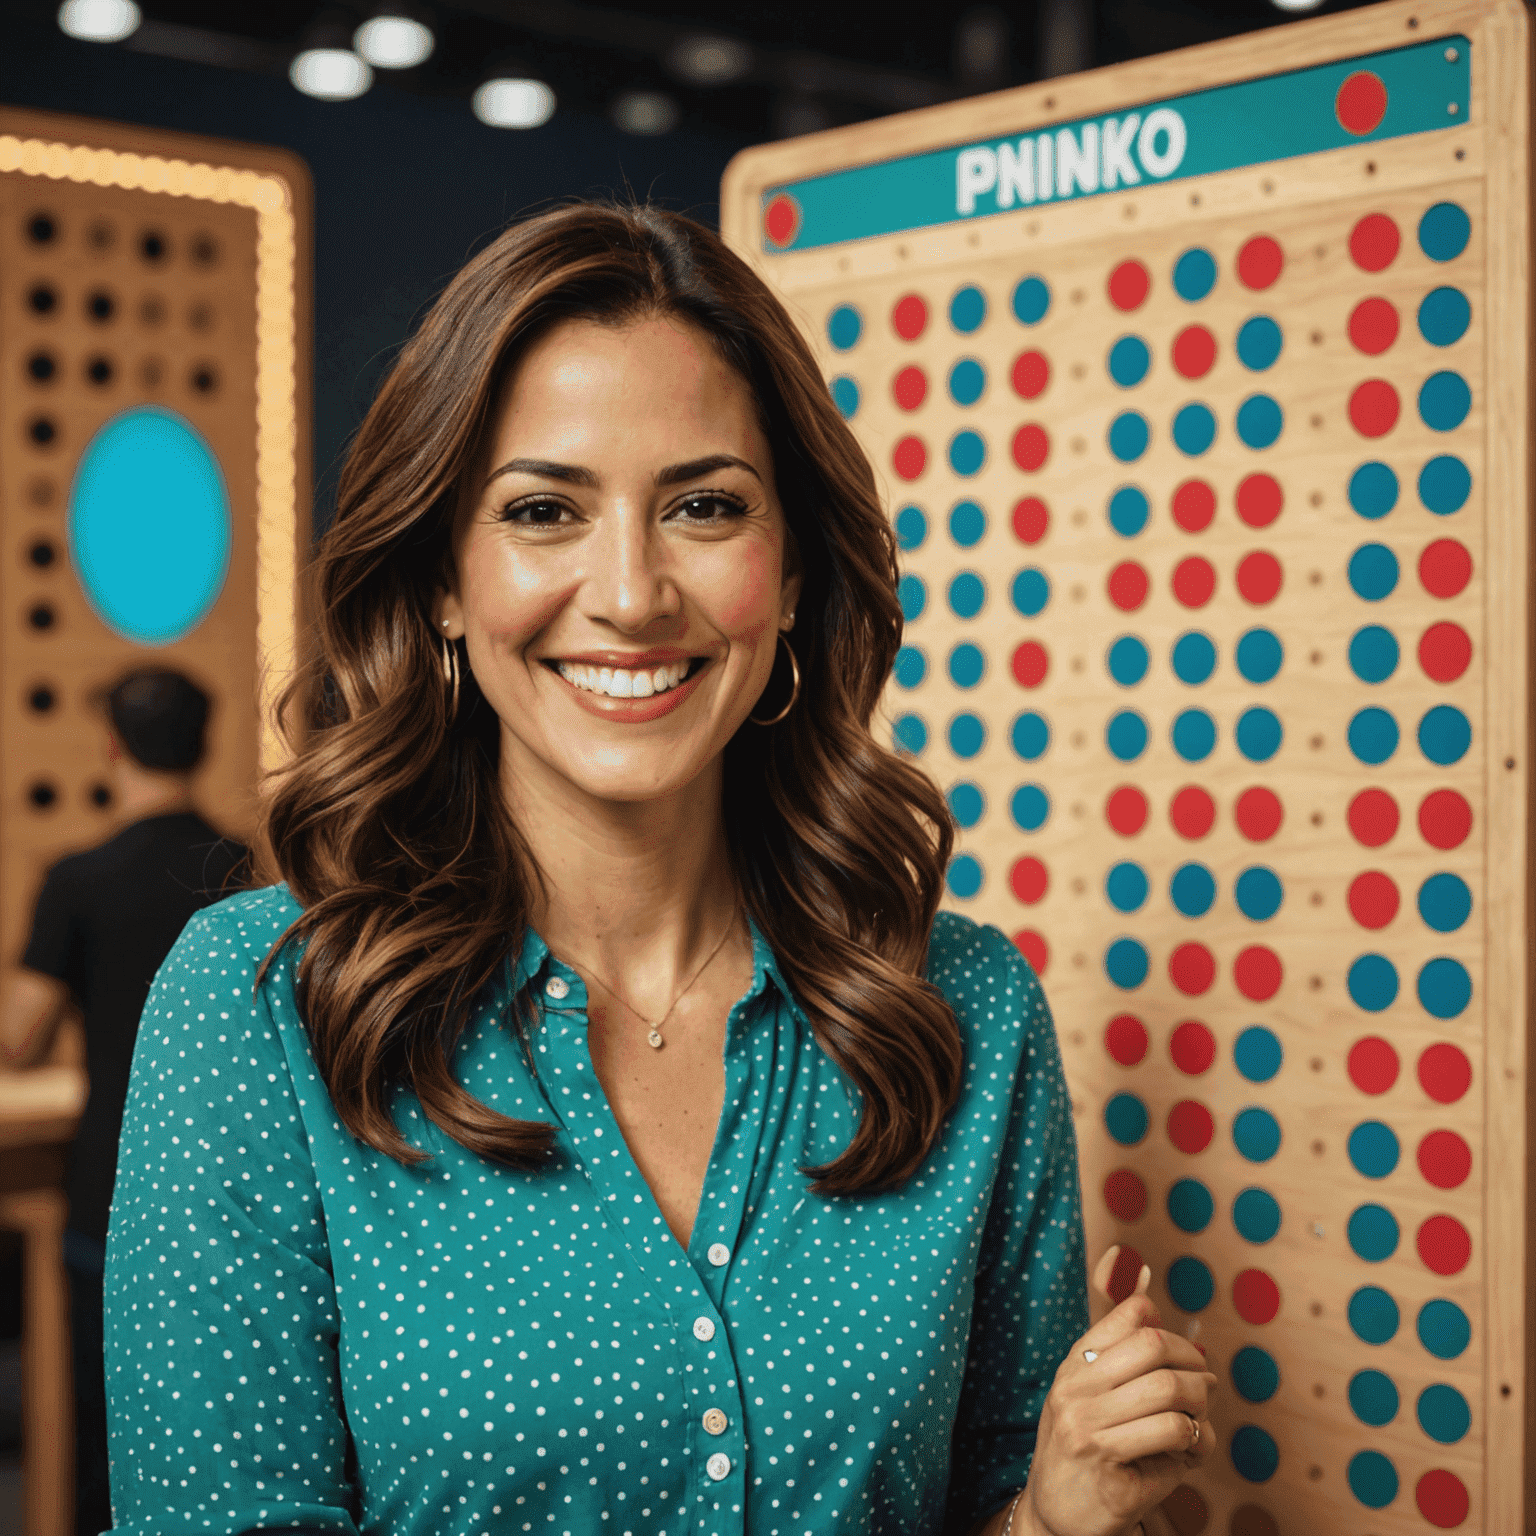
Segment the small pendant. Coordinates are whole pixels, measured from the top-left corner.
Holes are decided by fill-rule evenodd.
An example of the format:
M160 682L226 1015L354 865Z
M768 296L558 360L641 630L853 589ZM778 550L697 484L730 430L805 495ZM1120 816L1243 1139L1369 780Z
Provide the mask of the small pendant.
M648 1043L654 1049L659 1049L665 1044L659 1030L653 1029L648 1034Z

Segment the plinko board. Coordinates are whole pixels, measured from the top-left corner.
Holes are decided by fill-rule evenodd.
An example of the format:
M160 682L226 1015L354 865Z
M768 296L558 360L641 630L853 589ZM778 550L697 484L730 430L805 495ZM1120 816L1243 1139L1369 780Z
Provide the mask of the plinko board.
M1121 1291L1145 1258L1168 1323L1201 1341L1217 1374L1217 1453L1163 1509L1180 1534L1515 1532L1526 1528L1529 646L1528 34L1520 5L1490 2L1384 6L744 153L723 185L724 228L800 317L883 484L902 553L906 630L882 728L941 783L960 832L948 890L954 908L1004 928L1040 973L1055 1011L1074 1098L1091 1254L1122 1243Z

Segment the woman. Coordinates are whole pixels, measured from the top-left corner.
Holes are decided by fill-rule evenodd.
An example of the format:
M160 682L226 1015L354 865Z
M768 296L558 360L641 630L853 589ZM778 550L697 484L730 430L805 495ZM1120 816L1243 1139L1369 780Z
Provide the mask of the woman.
M1209 1444L1202 1360L1136 1296L1087 1332L1074 1139L1053 1031L1038 983L1002 935L937 911L950 840L943 800L920 772L875 745L868 724L901 637L893 549L870 472L792 323L759 280L702 226L654 210L573 206L512 228L456 277L398 361L357 437L319 559L318 652L289 695L304 730L271 795L265 833L286 884L231 899L192 924L160 975L139 1035L108 1265L118 1530L471 1532L1098 1534L1127 1531Z

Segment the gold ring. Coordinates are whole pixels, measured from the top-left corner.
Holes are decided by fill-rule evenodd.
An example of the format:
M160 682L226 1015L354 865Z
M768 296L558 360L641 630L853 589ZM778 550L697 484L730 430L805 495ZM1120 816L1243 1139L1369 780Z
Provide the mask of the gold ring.
M1192 1415L1186 1413L1191 1429L1191 1438L1186 1448L1186 1453L1195 1449L1200 1439L1200 1428L1199 1421Z

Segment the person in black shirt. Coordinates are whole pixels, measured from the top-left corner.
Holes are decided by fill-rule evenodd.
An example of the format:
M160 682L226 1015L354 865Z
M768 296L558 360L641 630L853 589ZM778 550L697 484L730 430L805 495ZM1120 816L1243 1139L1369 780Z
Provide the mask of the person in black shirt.
M71 1002L82 1014L90 1092L71 1154L66 1188L71 1205L64 1252L70 1279L76 1418L76 1532L92 1536L110 1526L102 1335L102 1273L119 1135L137 1027L154 975L194 912L247 883L249 851L221 836L195 809L191 778L203 754L209 699L202 689L178 672L162 669L131 672L105 693L115 804L127 824L104 844L56 862L44 881L21 966L8 980L0 1010L0 1046L14 1064L33 1060L43 1051Z

